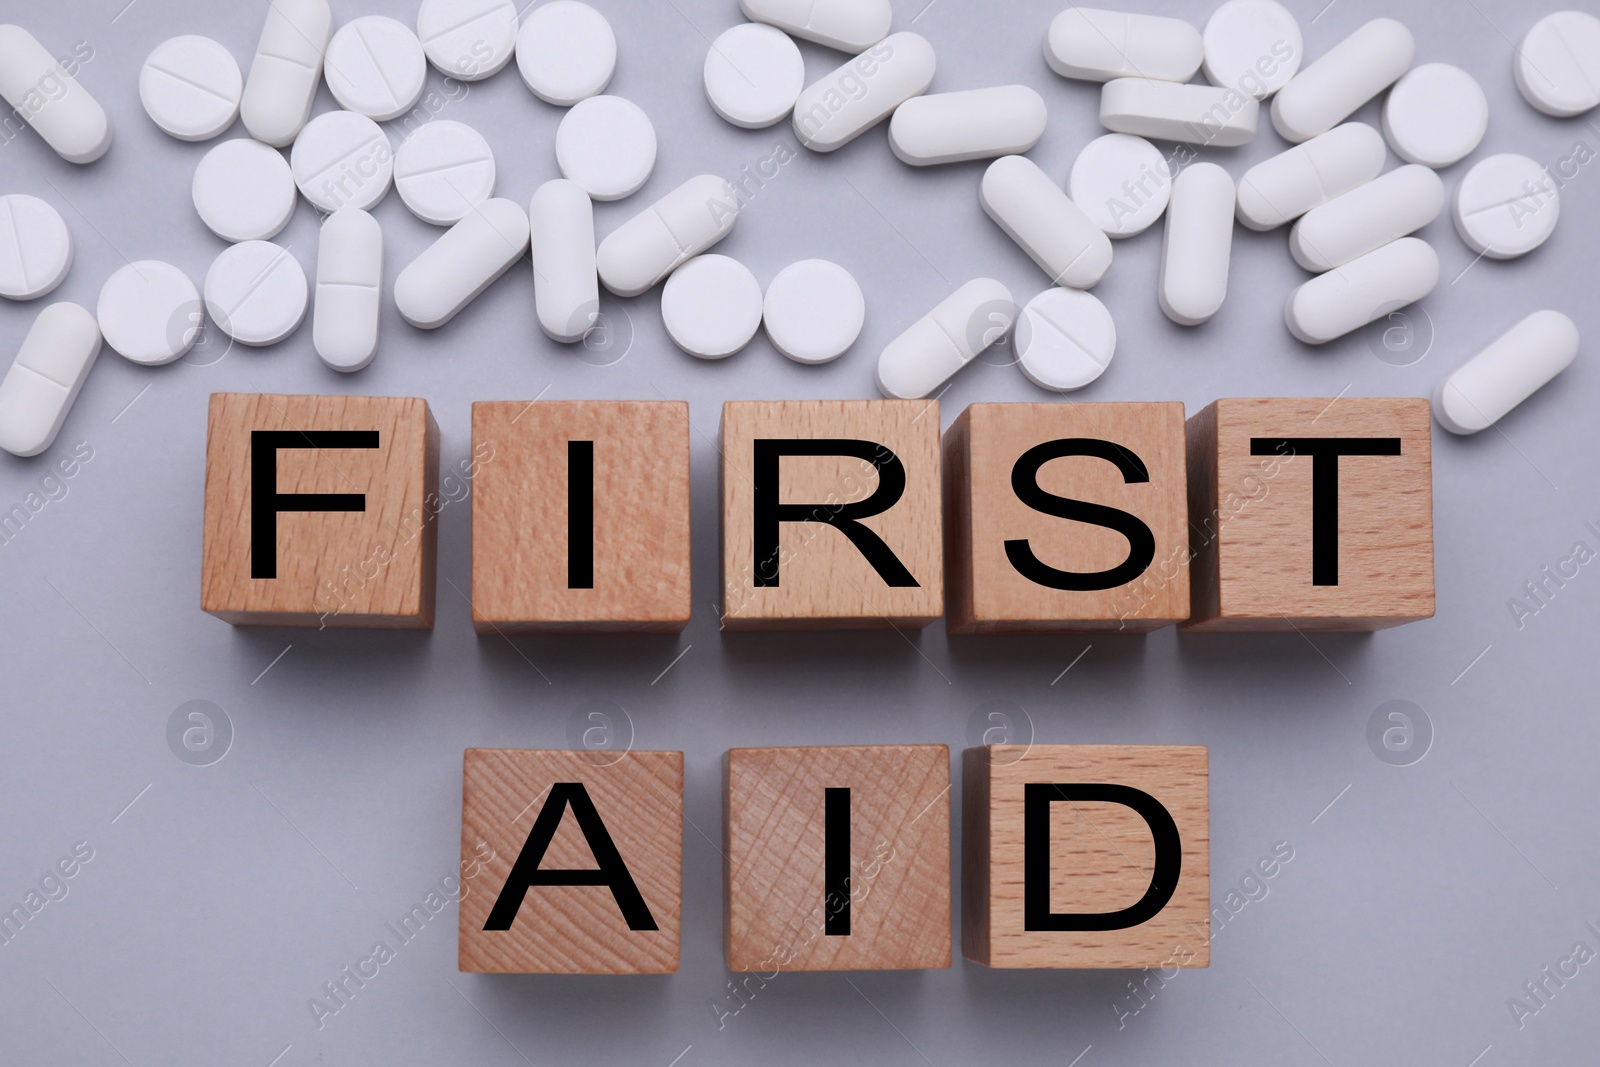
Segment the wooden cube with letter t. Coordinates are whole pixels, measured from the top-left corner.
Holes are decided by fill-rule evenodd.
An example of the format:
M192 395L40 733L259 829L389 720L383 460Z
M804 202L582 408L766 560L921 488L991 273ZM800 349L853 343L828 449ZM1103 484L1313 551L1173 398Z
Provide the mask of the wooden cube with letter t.
M434 617L439 434L426 402L420 399L214 394L209 406L201 591L203 610L236 625L429 629Z
M996 968L1144 968L1205 967L1209 965L1209 838L1208 751L1202 747L1152 746L997 745L965 750L963 776L963 950L965 957Z
M1187 629L1202 631L1372 631L1431 617L1435 610L1430 409L1426 399L1223 399L1188 421L1190 530L1193 553L1193 613Z
M728 630L880 629L924 627L943 614L939 413L936 401L806 401L802 402L728 402L724 407L721 437L723 627Z
M462 866L477 873L464 883L459 912L459 969L464 972L574 974L657 974L677 971L680 939L683 781L683 753L468 749L463 760Z

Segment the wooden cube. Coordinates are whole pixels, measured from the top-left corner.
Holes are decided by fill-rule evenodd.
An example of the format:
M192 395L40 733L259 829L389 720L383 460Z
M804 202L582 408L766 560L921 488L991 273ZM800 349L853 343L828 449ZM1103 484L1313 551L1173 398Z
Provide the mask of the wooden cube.
M951 634L1085 631L1148 632L1188 619L1190 606L1184 415L1182 403L987 403L970 405L944 436L948 629Z
M689 410L684 402L490 402L473 404L473 450L477 467L473 495L472 558L472 605L474 626L479 633L680 632L688 623L691 611Z
M209 410L201 590L203 610L235 625L431 629L434 617L439 434L426 402L420 399L214 393Z
M1189 629L1200 631L1372 631L1431 617L1435 613L1430 406L1424 399L1224 399L1193 416L1188 425L1193 604Z
M730 971L753 972L942 968L951 965L949 798L949 750L943 745L912 746L810 747L729 750L725 763L725 944Z
M723 627L728 630L792 630L921 628L939 617L943 610L939 413L936 401L806 401L802 402L732 402L725 404L721 434Z
M995 968L1161 968L1210 966L1208 754L1204 747L1132 746L996 746L965 750L963 774L963 955Z
M683 753L631 751L621 755L578 751L467 749L464 758L462 826L463 891L459 909L459 969L464 972L568 974L657 974L677 971L680 945L683 781Z

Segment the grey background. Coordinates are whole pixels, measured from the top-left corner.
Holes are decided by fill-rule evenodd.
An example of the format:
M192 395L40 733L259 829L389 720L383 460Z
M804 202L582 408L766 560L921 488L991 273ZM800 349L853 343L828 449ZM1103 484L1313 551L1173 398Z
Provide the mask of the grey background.
M762 339L725 364L701 364L673 349L659 325L659 292L608 305L615 346L594 352L549 344L535 327L529 268L522 264L445 330L423 335L386 308L378 362L350 379L322 368L306 327L276 349L231 351L215 336L186 361L152 371L105 353L51 453L28 462L0 454L0 509L18 503L80 441L94 457L0 552L1 903L9 907L80 840L94 857L0 954L0 1062L95 1064L739 1063L1420 1063L1445 1065L1591 1062L1600 1032L1600 963L1586 966L1519 1030L1506 1001L1600 926L1594 635L1600 584L1588 566L1520 629L1506 602L1580 540L1599 549L1593 365L1585 360L1494 430L1467 441L1436 433L1438 618L1376 636L946 638L945 633L721 637L716 624L715 434L724 399L874 397L872 363L882 345L966 278L992 274L1027 299L1046 282L977 207L981 163L915 172L893 159L881 129L828 158L799 151L790 127L740 132L714 117L699 83L708 40L740 19L733 0L595 1L617 27L622 57L612 91L640 102L659 126L660 163L638 197L596 210L602 235L693 173L752 170L781 143L799 152L756 197L723 247L766 281L790 261L818 255L846 264L867 290L869 322L855 351L822 370L788 363ZM730 1017L720 935L719 762L728 746L970 741L973 712L997 699L1042 742L1208 744L1216 903L1280 840L1295 858L1216 934L1212 968L1182 973L1118 1028L1126 972L998 972L962 962L935 973L783 974ZM483 399L684 397L693 403L696 618L682 639L478 640L469 626L469 506L442 513L438 626L430 635L235 630L197 610L206 396L227 390L426 396L441 426L446 469L468 457L470 402ZM466 746L566 746L573 715L594 699L626 709L639 747L683 749L687 766L682 969L670 978L488 977L457 974L452 906L319 1030L306 1003L406 911L457 866L461 753ZM1600 336L1594 293L1600 168L1589 164L1567 180L1557 235L1524 261L1475 264L1444 218L1426 230L1445 266L1405 368L1381 360L1374 330L1313 351L1288 337L1281 302L1300 278L1282 234L1237 233L1228 305L1208 327L1179 329L1156 308L1157 232L1122 244L1100 289L1121 333L1117 362L1080 400L1183 400L1192 411L1222 395L1425 395L1459 362L1534 308L1557 307ZM137 70L156 43L181 32L213 35L247 63L265 5L172 0L4 1L0 17L25 24L58 55L82 40L95 50L80 76L118 125L109 157L85 169L61 163L31 132L0 148L0 186L55 203L75 233L79 260L55 298L87 303L124 259L169 259L199 281L221 248L189 204L190 173L205 149L168 140L141 112ZM1314 58L1370 17L1398 14L1416 31L1419 60L1462 64L1488 91L1493 125L1478 155L1515 150L1552 165L1600 150L1596 124L1539 116L1514 91L1510 43L1555 3L1471 0L1409 5L1291 0ZM935 92L1021 80L1047 96L1051 127L1032 156L1060 181L1097 126L1097 89L1051 75L1039 47L1060 0L896 0L896 27L925 33L941 56ZM521 201L556 173L551 140L562 112L536 101L509 69L441 112L482 128L499 156L501 194ZM236 733L226 759L202 768L179 761L165 739L172 710L199 698L224 707ZM1396 698L1420 705L1436 731L1431 753L1411 767L1388 766L1368 748L1368 716ZM1000 356L966 369L942 398L945 424L971 401L1048 400ZM389 243L389 280L437 234L390 196L377 210ZM1203 153L1234 173L1285 146L1267 129L1246 149ZM0 350L14 352L40 305L0 305ZM304 204L281 240L312 269L317 219ZM339 20L382 10L410 22L417 5L334 0ZM1140 0L1139 9L1204 21L1212 4ZM808 79L842 58L807 46Z

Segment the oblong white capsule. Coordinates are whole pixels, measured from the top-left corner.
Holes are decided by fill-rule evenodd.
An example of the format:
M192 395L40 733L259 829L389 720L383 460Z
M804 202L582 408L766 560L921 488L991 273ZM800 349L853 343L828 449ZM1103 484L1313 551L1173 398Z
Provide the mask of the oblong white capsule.
M803 145L816 152L830 152L839 149L890 116L904 102L925 92L933 80L938 62L931 44L917 33L903 32L892 35L803 90L794 108L793 126Z
M1289 295L1284 317L1291 333L1299 340L1313 345L1329 342L1429 295L1439 282L1439 258L1431 246L1419 238L1405 237L1305 283Z
M1058 14L1050 24L1044 52L1050 68L1063 77L1102 82L1125 77L1140 77L1181 83L1190 81L1200 67L1205 54L1200 30L1182 19L1089 8L1070 7Z
M1166 315L1179 325L1196 326L1210 320L1221 308L1226 297L1231 254L1235 193L1232 179L1222 167L1209 163L1195 163L1183 169L1173 184L1167 212L1158 294L1159 304Z
M1008 335L1016 318L1016 304L1008 288L994 279L978 278L963 285L882 350L877 369L877 383L884 396L893 399L921 399L931 394L982 352Z
M679 265L717 245L733 228L741 208L733 185L717 175L701 175L688 181L621 226L601 242L595 256L600 281L614 294L626 298L640 295L667 278Z
M740 8L750 20L774 26L796 37L855 54L863 52L889 35L893 14L889 0L740 0Z
M19 457L36 456L52 445L100 351L102 338L94 315L79 305L63 302L44 307L33 323L12 365L0 383L0 447Z
M276 148L291 145L307 122L322 75L325 53L333 33L333 17L326 0L272 0L246 82L240 108L241 120L252 137Z
M1405 74L1414 59L1415 43L1412 34L1402 23L1390 18L1378 18L1363 25L1321 57L1300 71L1275 97L1270 111L1275 128L1287 141L1302 142L1330 130Z
M1260 101L1234 89L1129 77L1107 82L1101 92L1100 119L1102 126L1117 133L1217 147L1236 147L1253 141L1257 130Z
M1445 206L1444 185L1432 168L1410 163L1311 210L1297 222L1290 233L1290 251L1297 262L1305 269L1319 273L1336 268L1434 222Z
M502 197L485 201L448 230L399 274L393 295L401 315L411 325L424 329L435 329L449 322L519 260L529 244L529 218L519 205Z
M104 110L92 95L64 70L56 58L28 31L17 25L0 25L0 93L17 117L27 122L52 149L66 161L80 165L93 162L105 154L113 141L113 126Z
M1261 162L1244 173L1238 185L1237 214L1240 222L1252 230L1267 231L1288 223L1313 208L1377 178L1388 155L1383 137L1374 127L1361 123L1347 123Z
M914 97L895 110L889 131L890 145L896 156L909 165L920 166L951 163L1025 153L1035 146L1045 131L1048 115L1044 99L1036 90L1020 84Z
M557 178L540 186L534 193L529 207L531 247L536 308L540 326L549 337L564 344L581 341L594 326L599 312L599 290L592 200L575 182Z
M1575 362L1580 343L1579 329L1568 316L1553 310L1539 310L1518 323L1446 379L1434 394L1433 409L1437 421L1447 430L1458 435L1470 435L1490 427Z
M317 264L313 330L313 344L322 361L333 369L348 373L362 370L372 362L378 348L384 251L382 227L368 212L357 208L343 208L329 217L320 230Z
M980 201L988 216L1034 260L1056 285L1087 290L1099 282L1112 262L1113 254L1110 238L1034 162L1022 156L1006 156L992 163L986 172L980 188Z

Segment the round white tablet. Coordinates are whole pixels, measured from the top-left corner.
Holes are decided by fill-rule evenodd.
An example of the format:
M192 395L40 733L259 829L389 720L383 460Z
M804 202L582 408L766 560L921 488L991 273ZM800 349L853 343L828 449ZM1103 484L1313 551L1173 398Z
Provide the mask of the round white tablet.
M74 248L70 233L58 212L46 202L25 193L0 197L0 296L12 300L31 300L45 295L57 288L65 278L73 262Z
M782 354L799 363L815 365L834 361L854 345L864 325L865 303L860 285L846 269L829 261L814 259L798 262L783 269L768 286L764 301L764 323L770 341Z
M237 61L223 45L206 37L189 35L173 38L158 46L149 56L140 74L139 89L143 107L159 128L179 140L194 142L208 140L226 131L238 117L243 89L243 78Z
M474 129L461 123L447 120L435 120L419 128L399 147L394 164L394 181L400 197L410 211L425 222L441 226L452 226L493 195L496 178L495 158L486 140Z
M193 178L192 197L200 218L213 233L230 242L271 239L285 227L292 216L296 201L295 181L289 165L279 151L251 138L238 138L218 144L201 159Z
M1103 303L1090 293L1076 289L1052 288L1038 295L1023 308L1014 333L1019 367L1027 378L1042 388L1062 392L1080 389L1097 380L1105 371L1114 357L1116 345L1116 329L1110 313Z
M653 125L644 111L630 101L614 96L596 96L580 102L571 109L558 127L555 144L557 160L563 176L579 185L596 201L613 201L629 197L646 183L654 168L657 151L657 139Z
M121 267L103 286L97 306L97 318L104 340L115 350L134 363L153 366L170 363L187 353L196 341L202 324L200 295L192 281L178 268L160 261L141 261Z
M1478 147L1487 131L1489 115L1487 97L1478 82L1464 70L1449 64L1431 63L1413 68L1392 87L1383 109L1383 128L1387 141L1401 160L1438 169L1463 159Z
M342 108L380 122L395 119L411 110L421 98L426 83L427 61L421 43L409 26L385 16L363 16L343 25L333 36L325 53L324 72L330 91Z
M667 281L662 296L662 313L669 336L684 351L699 358L710 360L726 358L746 347L761 325L763 304L761 287L749 269L737 261L721 255L703 255L690 260L675 271Z
M1552 116L1567 117L1581 114L1600 105L1600 20L1588 13L1570 10L1550 14L1535 24L1515 51L1513 71L1519 90L1532 106Z
M516 58L522 78L532 92L541 99L557 106L570 106L604 91L614 75L617 58L617 40L607 20L595 9L576 0L550 0L531 12L517 35Z
M1546 168L1529 157L1513 154L1500 154L1486 158L1472 167L1457 185L1452 212L1458 233L1474 252L1496 259L1512 259L1540 247L1553 233L1559 217L1559 190Z
M422 0L418 15L418 35L429 61L444 74L463 81L477 81L497 73L508 64L515 52L518 30L517 6L510 0Z
M373 120L349 111L340 110L322 114L307 124L294 143L290 158L293 177L301 193L316 207L327 214L345 207L369 210L381 201L389 191L394 171L394 153L386 134Z
M725 121L742 128L756 129L774 125L789 115L805 84L804 60L798 47L786 33L772 26L747 22L725 31L711 45L704 67L705 90L712 107Z
M1212 85L1237 90L1260 101L1278 91L1298 72L1303 58L1303 35L1295 16L1274 0L1227 0L1209 19L1203 33L1203 71Z
M1099 137L1085 146L1074 163L1068 185L1069 198L1098 226L1113 238L1127 238L1142 233L1161 218L1169 202L1172 184L1169 164L1163 153L1150 142L1140 137L1114 133Z
M226 249L211 266L205 281L205 306L208 317L227 335L242 344L253 346L273 345L285 339L298 328L307 310L309 291L305 272L288 250L266 241L251 241Z

